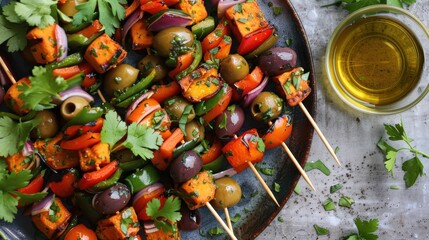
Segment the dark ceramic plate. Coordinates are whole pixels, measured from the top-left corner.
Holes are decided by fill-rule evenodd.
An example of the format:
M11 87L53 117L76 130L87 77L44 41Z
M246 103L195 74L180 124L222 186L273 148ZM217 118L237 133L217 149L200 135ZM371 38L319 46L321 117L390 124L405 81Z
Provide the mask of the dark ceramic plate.
M234 232L238 239L254 239L265 229L276 216L280 210L265 192L249 169L234 177L240 184L244 193L242 200L235 206L228 209L231 217L241 214L241 218L233 224ZM269 7L268 2L259 0L267 19L277 27L280 38L278 42L278 46L286 46L286 41L290 41L290 45L297 53L299 66L310 72L310 85L313 91L303 103L314 117L316 112L316 102L315 77L310 49L304 29L295 10L289 1L272 0L273 6ZM288 200L300 176L298 172L282 148L278 148L266 151L263 163L258 166L262 168L271 168L275 170L273 176L262 175L272 190L274 182L281 185L280 191L274 193L282 208ZM301 110L293 108L293 130L292 135L287 144L302 166L306 163L312 142L313 128ZM13 225L0 221L0 230L4 232L8 238L13 240L34 239L34 228L29 217L18 216ZM201 212L203 216L203 223L200 231L188 232L181 232L182 239L225 239L227 235L210 236L206 233L209 229L220 226L210 214L208 210L204 208ZM280 15L275 16L273 7L283 7ZM257 123L251 122L246 124L245 128L255 127ZM224 218L223 210L218 213Z

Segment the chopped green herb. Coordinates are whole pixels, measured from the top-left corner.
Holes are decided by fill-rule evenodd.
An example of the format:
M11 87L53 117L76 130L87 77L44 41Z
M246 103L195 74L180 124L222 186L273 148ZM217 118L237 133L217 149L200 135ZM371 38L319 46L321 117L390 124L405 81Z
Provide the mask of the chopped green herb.
M335 204L331 198L329 198L322 204L324 209L326 210L324 211L330 211L335 210Z
M252 198L257 196L259 193L260 192L256 191L252 193L251 196Z
M341 239L350 240L358 240L362 239L369 240L377 240L378 236L374 233L378 230L379 224L379 223L378 219L371 219L368 221L362 221L359 217L354 219L355 224L358 230L358 233L353 233Z
M317 160L316 162L307 162L307 163L305 167L305 171L307 171L307 172L312 170L317 169L319 170L327 176L331 175L330 174L330 171L326 166L321 160Z
M284 220L280 215L277 219L279 222L283 223L284 221Z
M335 155L336 154L339 152L340 148L337 146L334 151Z
M293 39L290 38L286 39L285 43L287 46L291 46L292 44L292 40Z
M274 172L274 169L272 168L260 168L260 171L265 175L269 176L273 176Z
M238 222L241 217L242 216L238 213L236 213L235 216L230 219L232 223L234 223Z
M352 198L344 196L342 196L339 201L338 205L342 207L351 208L351 206L354 202L354 200Z
M336 192L342 188L343 186L342 184L338 183L339 184L332 185L330 188L330 192L331 194Z
M298 195L302 195L302 192L299 184L296 184L295 189L294 187L294 192Z
M275 182L274 183L274 191L278 193L280 192L280 188L281 188L280 184L279 184Z
M401 189L399 186L393 185L389 187L391 188L390 189L394 190L398 190Z
M274 16L277 16L282 14L283 8L279 6L275 6L277 7L273 7L273 12Z
M222 229L218 227L214 227L216 228L209 229L207 233L211 236L219 235L224 233L223 229Z
M329 230L323 227L319 226L316 224L313 225L313 226L315 230L317 235L320 236L324 235L328 235L330 232Z

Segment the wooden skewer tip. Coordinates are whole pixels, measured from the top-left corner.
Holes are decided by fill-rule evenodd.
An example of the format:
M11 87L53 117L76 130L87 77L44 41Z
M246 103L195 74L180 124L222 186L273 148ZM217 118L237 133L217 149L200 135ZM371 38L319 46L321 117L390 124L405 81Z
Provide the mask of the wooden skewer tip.
M230 229L233 233L233 229L230 217L229 212L227 208L224 208L225 217L227 225Z
M280 206L277 200L272 192L265 182L262 178L257 170L251 162L247 162L249 166L255 175L258 180L269 195L276 204L279 208Z
M231 239L236 240L238 240L237 239L232 231L228 227L225 223L220 217L219 215L208 201L206 204L206 206L213 215L215 218L221 225L227 233Z

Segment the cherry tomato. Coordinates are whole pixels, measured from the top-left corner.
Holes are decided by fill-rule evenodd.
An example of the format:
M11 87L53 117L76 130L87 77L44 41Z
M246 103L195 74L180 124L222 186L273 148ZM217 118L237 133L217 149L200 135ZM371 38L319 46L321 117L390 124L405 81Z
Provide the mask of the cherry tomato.
M64 239L65 240L98 240L94 231L88 228L84 225L82 224L78 224L69 231L66 235Z

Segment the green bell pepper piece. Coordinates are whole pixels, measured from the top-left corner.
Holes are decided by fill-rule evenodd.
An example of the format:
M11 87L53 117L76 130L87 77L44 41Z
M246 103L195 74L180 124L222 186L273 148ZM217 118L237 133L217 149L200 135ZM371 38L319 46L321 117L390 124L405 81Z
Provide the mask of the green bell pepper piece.
M120 162L119 165L120 169L121 169L126 172L132 171L143 167L147 164L147 162L141 159L136 159L138 160L134 160L126 162Z
M133 194L157 182L161 179L157 170L154 166L150 164L138 170L132 174L126 177L124 181L130 190L132 194Z
M98 221L103 218L103 215L99 213L93 208L92 204L92 200L93 196L85 193L83 192L76 192L74 195L74 199L76 203L79 207L83 213L92 224L97 224Z
M191 27L191 30L198 40L201 40L215 29L215 21L213 17L212 16L208 16L207 18L196 24Z
M213 161L209 163L203 165L203 169L206 170L211 171L214 173L220 172L222 170L227 166L227 161L224 155L222 153L220 156Z
M92 193L100 192L110 187L111 187L117 183L121 176L123 172L124 171L120 168L118 168L114 174L109 178L101 182L100 182L93 186L85 190Z
M156 74L156 70L152 70L149 75L145 77L137 83L133 85L125 90L120 92L115 92L115 97L116 98L112 99L112 103L117 106L122 102L131 97L135 95L140 93L147 88L148 88L154 79ZM121 106L126 107L130 106L123 106L121 103Z
M192 149L197 145L199 141L199 137L198 137L184 143L177 147L173 150L173 159L177 158L179 155L185 151L191 150Z
M225 82L219 92L215 94L212 98L196 103L194 108L196 116L201 116L208 112L216 106L220 100L227 92L228 84L226 83Z
M103 29L102 31L100 31L88 38L81 34L76 34L78 33L68 35L67 37L68 43L69 48L75 50L86 47L87 46L94 40L101 35L104 31Z
M62 61L58 62L55 61L46 65L46 68L49 69L54 69L67 67L76 65L82 62L83 62L84 58L83 59L83 54L79 52L78 52L71 54L64 58Z
M259 46L254 50L246 55L245 56L246 59L254 59L258 58L261 54L268 50L276 44L279 37L276 32L273 31L272 35L265 41Z

